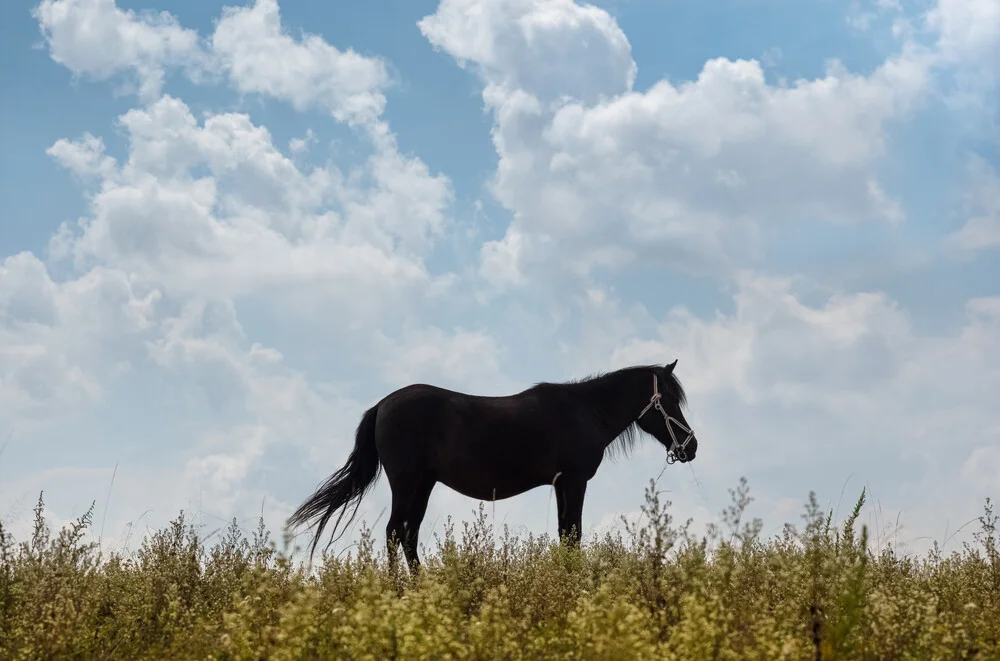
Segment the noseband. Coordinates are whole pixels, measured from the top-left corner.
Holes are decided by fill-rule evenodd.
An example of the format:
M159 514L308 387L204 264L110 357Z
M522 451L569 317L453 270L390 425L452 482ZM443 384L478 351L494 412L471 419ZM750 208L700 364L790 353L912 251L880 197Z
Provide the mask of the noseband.
M661 403L661 394L658 390L657 375L653 374L653 388L654 392L649 402L639 415L637 420L647 413L651 407L659 411L663 418L672 442L671 446L668 450L666 460L668 464L674 463L679 459L684 461L687 457L684 449L694 437L693 431L675 418L667 414ZM683 443L679 442L671 423L688 434Z

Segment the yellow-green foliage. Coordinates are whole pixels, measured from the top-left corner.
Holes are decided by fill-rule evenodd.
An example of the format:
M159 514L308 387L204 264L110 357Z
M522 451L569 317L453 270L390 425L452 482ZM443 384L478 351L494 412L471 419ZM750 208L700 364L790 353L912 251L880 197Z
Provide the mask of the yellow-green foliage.
M843 525L835 526L810 497L801 532L789 526L777 539L760 539L760 521L740 522L750 498L742 481L719 525L700 538L675 525L651 485L643 511L643 525L586 543L581 550L563 547L548 538L511 539L506 529L496 544L484 513L457 538L451 525L424 558L423 571L412 577L402 566L391 568L367 531L358 549L342 558L325 557L320 569L307 570L277 551L262 526L247 540L234 521L224 537L208 548L182 516L146 541L136 554L103 556L83 539L89 514L51 539L39 502L33 536L18 545L0 526L0 659L493 659L720 660L839 659L1000 659L1000 560L994 515L988 500L975 543L944 557L936 548L925 558L900 557L889 549L871 550L866 529L854 530L865 493Z

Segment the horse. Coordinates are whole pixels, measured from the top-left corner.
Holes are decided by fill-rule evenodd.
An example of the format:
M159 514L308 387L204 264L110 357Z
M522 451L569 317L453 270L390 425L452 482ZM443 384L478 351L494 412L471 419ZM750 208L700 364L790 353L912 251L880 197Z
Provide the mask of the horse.
M421 567L417 551L418 536L432 490L438 482L468 497L485 501L506 499L551 483L556 494L560 543L579 545L586 487L607 454L633 448L637 430L645 431L667 448L667 463L694 461L698 442L680 409L686 402L685 392L674 372L677 360L670 364L633 366L579 380L557 383L541 382L517 394L502 396L477 396L422 383L405 386L384 397L364 413L357 428L354 448L343 466L321 483L287 520L291 529L318 518L310 553L311 559L329 518L340 509L333 531L339 526L350 504L354 502L351 523L364 496L374 486L383 468L390 484L392 503L386 530L388 556L394 568L400 542L411 573Z

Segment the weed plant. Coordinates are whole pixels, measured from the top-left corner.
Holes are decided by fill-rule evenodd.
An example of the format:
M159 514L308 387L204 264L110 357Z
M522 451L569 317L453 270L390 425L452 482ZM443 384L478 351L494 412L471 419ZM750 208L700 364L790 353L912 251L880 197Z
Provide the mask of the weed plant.
M165 529L147 538L135 554L104 554L84 540L90 512L52 537L46 525L40 496L30 539L18 543L0 526L0 659L368 659L570 659L642 660L1000 659L1000 563L995 516L988 499L975 542L944 556L937 545L923 558L905 557L888 548L872 550L866 527L856 530L865 492L845 521L837 526L810 495L801 531L789 525L775 538L761 539L761 521L742 522L750 497L742 480L721 522L700 538L676 523L650 483L640 525L626 523L626 532L591 540L578 549L564 547L547 537L512 538L506 526L497 541L484 510L457 535L450 520L434 549L424 550L423 570L413 576L401 565L391 567L367 529L358 547L342 557L325 556L317 568L304 567L278 551L262 524L247 538L235 523L209 548L181 515Z

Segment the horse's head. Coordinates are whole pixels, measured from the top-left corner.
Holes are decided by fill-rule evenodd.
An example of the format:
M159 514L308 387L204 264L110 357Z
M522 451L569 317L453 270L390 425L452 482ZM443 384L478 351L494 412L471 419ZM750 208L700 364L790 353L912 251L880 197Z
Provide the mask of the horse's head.
M642 430L654 437L667 448L667 463L692 461L695 457L698 443L694 433L684 417L681 408L686 400L683 388L673 373L677 360L662 367L653 368L653 377L650 381L650 400L639 416L637 423Z

